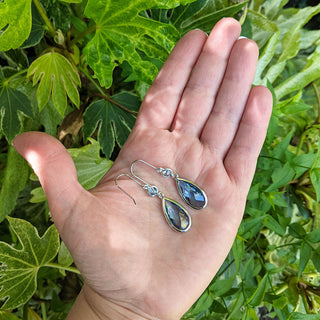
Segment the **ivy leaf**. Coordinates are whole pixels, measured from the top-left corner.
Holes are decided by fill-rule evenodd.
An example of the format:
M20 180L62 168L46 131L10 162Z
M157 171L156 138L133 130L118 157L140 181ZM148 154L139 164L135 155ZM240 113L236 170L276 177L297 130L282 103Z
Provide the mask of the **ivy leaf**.
M0 2L0 51L6 51L10 49L14 49L19 48L28 37L30 33L31 29L32 22L31 9L31 0L18 1L14 0L5 0Z
M105 155L109 158L111 155L115 145L115 140L121 148L126 140L135 122L135 116L132 114L122 109L112 102L105 100L100 100L95 102L94 102L89 106L84 114L84 124L83 129L84 139L86 139L93 134L93 133L98 127L98 140ZM112 100L118 102L126 107L130 108L132 111L132 101L128 98L132 98L132 95L126 92L112 96ZM127 97L127 99L123 98Z
M31 31L28 38L27 38L21 46L21 48L28 48L36 45L40 42L43 37L45 29L45 25L37 9L33 3L32 6L32 26Z
M138 14L144 10L151 8L171 8L183 3L189 2L186 0L139 0L131 2L124 0L111 1L111 0L89 0L85 9L85 15L95 21L97 27L95 35L85 48L84 51L87 56L87 61L89 65L94 71L102 87L110 87L112 83L112 74L115 67L126 60L131 66L135 75L145 82L151 84L157 73L157 67L146 59L143 58L142 52L149 57L160 59L164 61L171 50L179 38L179 33L173 25L163 23L142 17Z
M41 56L32 63L28 70L28 76L33 76L33 86L40 81L37 91L37 99L40 111L41 111L48 102L51 95L55 107L59 113L59 114L63 116L67 106L67 95L78 108L80 103L79 93L77 87L81 85L79 74L74 66L62 55L56 52L52 51Z
M18 198L19 192L23 190L28 180L29 174L29 167L26 161L18 153L13 146L9 146L6 166L0 192L0 223L4 220L6 216L10 214L15 207Z
M0 85L0 131L2 131L6 138L9 143L20 133L22 125L21 124L21 113L29 117L33 117L33 112L31 104L27 96L21 92L17 90L10 87L5 81L5 80L0 78L0 82L3 81L3 86Z
M94 187L112 166L113 162L104 158L100 157L100 146L98 142L93 139L89 138L90 144L80 148L67 149L74 162L77 172L78 179L80 184L87 190L88 190ZM39 187L32 190L33 198L29 201L35 203L45 201L46 197L42 187Z
M36 229L28 222L24 220L8 217L8 219L11 229L20 241L21 249L16 248L4 242L0 242L0 281L1 285L0 292L0 299L5 301L1 308L4 309L13 309L27 302L32 296L36 290L37 282L37 276L39 269L54 258L58 253L60 241L58 233L54 225L48 228L44 235L40 238Z
M112 166L113 162L104 158L100 157L100 146L98 142L93 139L89 139L90 144L85 146L81 148L68 149L68 151L72 157L77 171L79 181L84 188L88 190L94 187Z

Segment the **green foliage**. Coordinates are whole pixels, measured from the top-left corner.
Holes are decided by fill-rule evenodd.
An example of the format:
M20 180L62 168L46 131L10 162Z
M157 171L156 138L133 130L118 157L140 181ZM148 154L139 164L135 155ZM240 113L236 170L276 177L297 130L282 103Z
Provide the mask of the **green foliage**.
M22 92L10 87L5 79L1 78L0 77L0 81L2 80L2 83L0 82L0 108L1 112L0 116L1 122L0 130L5 136L10 143L16 135L20 132L21 128L21 116L22 112L25 116L33 117L33 112L32 107L27 96Z
M6 51L12 48L13 49L19 48L28 37L30 33L32 24L31 13L31 0L21 1L9 0L5 0L0 3L0 15L1 19L0 26L1 31L0 38L0 46L1 50Z
M40 112L48 102L51 94L54 105L58 112L63 116L67 106L67 95L73 103L79 108L79 93L77 89L77 85L80 86L80 79L77 70L64 56L56 52L49 52L40 57L31 64L28 70L28 76L33 76L33 85L37 84L38 80L40 82L37 91L37 99Z
M65 319L82 281L67 249L52 225L44 192L26 164L10 145L14 137L22 131L41 130L58 137L67 147L75 163L80 183L87 189L92 188L109 169L131 130L143 96L174 45L182 35L196 27L208 32L221 17L232 16L239 20L243 26L242 34L255 40L261 49L254 85L267 85L273 93L274 107L265 144L259 158L256 173L249 193L244 217L232 249L218 273L204 293L182 319L261 319L261 309L270 317L282 320L317 319L320 311L320 156L319 141L320 119L320 30L308 30L305 25L320 12L320 6L292 8L286 7L288 0L196 0L155 0L117 1L77 0L19 1L5 0L0 2L0 222L0 319Z
M38 271L55 257L59 248L59 236L57 231L53 225L49 227L45 234L40 238L38 233L32 225L26 221L20 219L8 218L11 230L18 238L22 249L10 246L6 243L0 242L0 253L1 269L0 274L2 286L0 292L0 299L6 299L1 308L10 309L19 306L27 302L32 296L36 289L36 283Z
M132 113L132 109L134 110L139 104L139 100L131 94L127 93L119 93L119 94L112 96L110 100L98 100L89 105L84 115L85 123L83 129L84 139L92 135L99 123L98 135L98 139L101 145L102 150L106 156L110 157L115 145L115 141L121 148L123 146L135 122L135 118ZM119 103L121 103L126 109L119 109ZM105 139L105 137L111 137L111 139Z

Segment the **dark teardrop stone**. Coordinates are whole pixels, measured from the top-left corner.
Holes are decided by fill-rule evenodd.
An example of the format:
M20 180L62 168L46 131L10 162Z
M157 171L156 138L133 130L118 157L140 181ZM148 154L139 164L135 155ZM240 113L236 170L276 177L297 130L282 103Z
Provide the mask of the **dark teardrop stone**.
M167 221L170 226L171 227L175 230L181 232L185 232L190 228L191 224L191 219L189 215L185 209L178 203L172 200L167 198L163 198L162 202L163 206L163 210Z
M185 179L177 178L177 187L179 192L181 196L186 202L188 205L195 209L201 209L205 207L207 203L207 198L205 192L198 187L198 186L191 182Z

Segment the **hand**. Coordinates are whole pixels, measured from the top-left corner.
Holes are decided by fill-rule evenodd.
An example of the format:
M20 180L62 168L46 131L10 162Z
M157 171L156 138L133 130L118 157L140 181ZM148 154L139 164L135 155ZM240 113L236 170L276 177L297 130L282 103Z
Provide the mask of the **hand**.
M218 270L230 250L243 214L246 198L256 166L256 161L264 140L272 107L272 97L267 88L261 86L251 87L255 72L258 55L257 45L249 39L238 39L241 29L239 23L232 19L226 18L218 22L209 36L199 30L191 31L181 39L167 60L144 99L134 128L111 169L94 189L86 191L79 185L74 165L68 153L58 141L44 133L25 133L17 137L14 142L16 148L30 163L38 176L47 196L53 219L62 238L65 242L84 278L85 284L80 297L100 319L110 319L109 311L131 319L140 318L170 320L180 318L201 294ZM136 172L147 181L158 186L165 195L178 201L186 207L192 218L192 228L186 233L175 232L166 224L159 197L152 198L135 182L124 176L118 180L119 185L136 200L137 205L115 186L114 179L121 173L129 173L131 161L142 159L158 167L170 167L182 177L194 182L207 192L208 206L200 211L189 209L177 195L173 182L163 178L152 169L140 163L136 163ZM76 304L72 313L76 314L80 304Z

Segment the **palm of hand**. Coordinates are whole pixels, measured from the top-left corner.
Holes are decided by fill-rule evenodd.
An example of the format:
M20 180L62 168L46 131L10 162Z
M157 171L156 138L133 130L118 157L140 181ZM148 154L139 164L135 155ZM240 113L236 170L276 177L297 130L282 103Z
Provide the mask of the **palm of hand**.
M254 172L255 162L263 142L271 107L271 99L266 87L250 88L254 74L258 48L249 40L237 40L241 28L234 20L226 19L218 23L208 39L202 31L193 31L183 38L171 55L144 100L136 125L113 167L97 186L89 192L85 191L71 179L66 186L71 186L73 194L67 191L51 196L49 187L44 185L55 222L85 280L86 286L103 297L131 309L164 319L173 319L181 316L206 287L222 263L230 249L243 213L246 196ZM137 165L137 173L147 181L158 186L165 195L181 203L188 211L192 219L192 228L187 232L181 234L170 229L163 216L160 199L150 197L133 181L124 177L118 181L122 188L135 198L137 205L114 185L114 180L120 173L129 173L131 161L142 159L158 167L170 167L182 177L194 182L206 191L208 199L208 207L199 211L191 209L179 198L173 182L165 179L149 167ZM208 76L202 78L204 70ZM41 180L41 167L38 171ZM73 174L66 172L67 177Z

